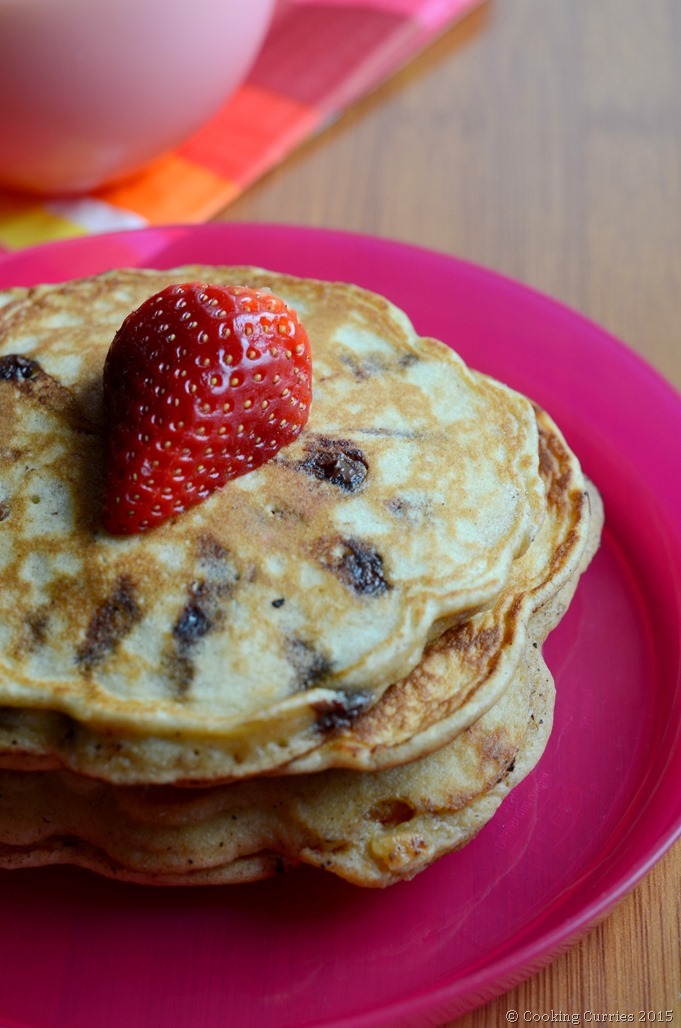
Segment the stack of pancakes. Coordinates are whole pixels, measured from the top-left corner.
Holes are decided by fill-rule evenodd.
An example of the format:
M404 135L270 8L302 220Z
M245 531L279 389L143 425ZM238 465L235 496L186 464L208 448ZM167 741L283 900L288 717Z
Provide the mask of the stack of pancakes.
M408 877L470 840L541 757L551 726L554 688L541 654L541 644L567 608L580 576L598 545L603 516L599 497L549 416L508 387L468 368L449 346L418 337L406 316L383 298L353 286L300 279L255 269L190 266L167 271L125 270L57 285L0 293L0 866L8 868L70 862L116 878L163 885L253 881L302 862L325 868L359 885L384 886ZM234 481L194 508L145 535L114 539L100 527L103 439L101 372L108 346L126 314L168 283L193 280L269 288L296 309L311 339L314 397L309 421L298 440L261 468Z

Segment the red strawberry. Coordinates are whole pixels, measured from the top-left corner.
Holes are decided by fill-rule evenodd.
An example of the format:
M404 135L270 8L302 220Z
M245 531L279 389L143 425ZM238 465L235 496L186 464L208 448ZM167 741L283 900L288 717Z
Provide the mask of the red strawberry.
M113 534L140 533L195 505L231 479L259 467L297 437L308 416L311 394L311 365L309 339L295 312L277 297L264 290L192 282L172 285L151 297L128 316L114 337L105 362L103 376L104 405L109 418L108 460L106 473L103 524Z

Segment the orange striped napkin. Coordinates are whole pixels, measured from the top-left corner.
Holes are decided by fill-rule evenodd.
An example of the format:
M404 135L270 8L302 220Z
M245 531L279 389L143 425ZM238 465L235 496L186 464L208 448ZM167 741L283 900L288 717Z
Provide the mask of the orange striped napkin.
M32 199L0 192L0 249L13 250L47 240L158 224L203 222L218 213L260 176L414 56L479 0L282 0L262 50L243 85L208 123L178 148L124 183L75 199Z

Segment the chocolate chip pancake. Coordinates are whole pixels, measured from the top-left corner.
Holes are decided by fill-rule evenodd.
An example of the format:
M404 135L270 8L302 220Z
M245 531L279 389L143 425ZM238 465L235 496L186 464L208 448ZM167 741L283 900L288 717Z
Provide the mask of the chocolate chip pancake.
M262 878L302 863L322 868L361 886L383 887L414 876L439 857L466 844L493 815L506 795L536 765L550 733L554 692L552 680L539 654L531 648L511 687L496 706L454 741L434 754L400 768L374 773L335 771L285 778L264 778L201 790L169 787L134 788L114 786L62 771L24 773L0 770L0 867L18 868L60 863L74 864L114 878L156 885L234 884Z
M21 868L68 862L113 878L152 885L207 885L243 883L263 878L303 863L331 872L359 886L384 887L417 875L437 859L467 844L494 815L504 799L537 765L550 735L555 689L538 641L559 622L600 541L602 511L597 491L588 484L592 517L578 564L554 593L541 595L510 683L496 703L450 742L426 756L394 768L372 772L335 769L314 774L267 777L203 788L116 786L64 770L0 771L0 867ZM457 652L450 646L444 654L444 675Z
M167 272L119 271L62 285L10 291L0 298L0 694L6 752L22 754L28 767L64 761L86 740L88 775L132 781L142 765L145 782L234 777L273 771L319 747L321 729L347 726L375 705L388 688L415 669L428 642L494 604L547 513L535 415L527 399L466 367L451 349L436 341L418 338L406 316L387 301L353 286L302 280L250 268L190 267ZM199 279L269 288L296 309L310 336L315 372L310 420L298 440L261 468L232 482L198 506L143 537L115 538L102 531L98 517L102 475L101 370L112 336L129 311L170 282ZM32 730L52 741L26 742ZM194 751L205 756L191 769Z
M351 700L316 704L316 719L298 739L307 752L282 766L288 775L335 767L375 770L411 761L449 742L491 707L512 681L529 641L540 647L554 624L552 599L559 594L565 607L578 581L578 566L592 555L599 538L603 519L602 505L596 488L585 480L578 463L555 424L544 411L537 409L540 471L546 492L546 511L539 532L526 552L514 561L506 583L492 605L449 629L426 646L421 660L409 674L390 686L376 703L367 710L353 708ZM0 710L0 767L44 769L64 765L80 773L96 776L105 765L107 780L128 784L152 781L197 781L246 776L258 770L251 757L245 756L234 775L226 774L225 754L216 740L195 739L191 747L173 740L97 731L51 711Z

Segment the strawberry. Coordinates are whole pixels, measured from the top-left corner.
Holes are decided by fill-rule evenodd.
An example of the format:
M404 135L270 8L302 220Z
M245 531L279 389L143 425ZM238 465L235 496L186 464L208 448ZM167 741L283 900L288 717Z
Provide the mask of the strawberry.
M295 312L267 290L189 282L170 286L151 297L127 317L113 339L103 370L103 398L109 426L103 519L104 527L113 534L131 534L145 531L199 503L230 480L259 467L297 437L307 420L311 398L311 357L308 337Z

